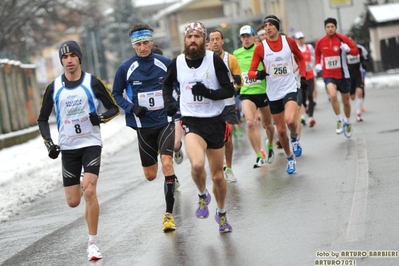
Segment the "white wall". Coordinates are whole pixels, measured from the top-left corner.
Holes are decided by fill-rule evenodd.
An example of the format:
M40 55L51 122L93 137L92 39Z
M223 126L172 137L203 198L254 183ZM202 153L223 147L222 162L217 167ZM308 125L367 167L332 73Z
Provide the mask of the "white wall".
M365 11L364 6L365 0L353 0L353 5L350 7L344 7L339 9L340 16L338 16L338 12L336 8L330 8L330 0L285 0L287 23L287 34L292 35L297 31L302 31L305 35L307 41L314 41L325 35L324 24L324 20L329 17L337 19L338 23L337 27L339 32L344 34L348 33L356 17L358 17L361 13Z

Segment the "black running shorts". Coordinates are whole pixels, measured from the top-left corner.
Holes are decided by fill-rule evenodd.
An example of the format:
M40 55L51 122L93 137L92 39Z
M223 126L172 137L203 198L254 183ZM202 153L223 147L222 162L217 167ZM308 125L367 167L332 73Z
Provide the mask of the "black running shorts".
M80 184L80 177L83 166L84 172L95 174L98 177L101 163L101 156L102 146L90 146L88 147L71 150L61 150L62 158L62 167L63 183L64 187L76 185Z
M181 119L183 129L185 134L194 133L200 136L204 139L207 144L207 149L218 149L222 148L230 135L230 130L228 125L220 114L219 116L210 118L185 117Z

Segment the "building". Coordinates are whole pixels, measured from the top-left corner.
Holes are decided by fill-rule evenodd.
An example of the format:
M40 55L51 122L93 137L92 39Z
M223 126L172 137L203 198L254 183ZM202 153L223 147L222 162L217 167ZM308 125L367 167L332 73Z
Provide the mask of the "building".
M399 68L399 3L389 3L391 4L369 6L368 8L367 19L371 25L369 29L370 37L371 56L373 59L373 67L376 72L390 69Z
M179 54L183 48L183 28L189 21L198 20L203 22L208 29L213 29L218 28L225 34L227 31L226 50L236 49L241 45L238 34L239 27L245 24L251 24L255 29L263 23L263 19L266 15L273 14L280 18L282 24L281 31L289 35L293 35L297 31L303 31L308 41L313 42L325 34L324 27L324 20L328 17L335 17L338 21L338 28L339 32L348 33L355 20L364 10L365 0L254 0L181 0L154 14L153 19L159 23L160 30L163 34L162 38L168 46L163 48L166 53L172 56Z

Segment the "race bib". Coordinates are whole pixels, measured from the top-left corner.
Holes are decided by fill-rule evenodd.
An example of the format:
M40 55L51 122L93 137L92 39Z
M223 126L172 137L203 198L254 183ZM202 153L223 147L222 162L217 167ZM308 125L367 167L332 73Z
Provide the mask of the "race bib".
M282 62L278 63L271 63L270 66L271 73L268 73L275 77L278 76L285 76L291 73L291 70L288 62Z
M163 108L164 106L163 98L162 94L162 90L159 90L155 91L138 93L138 104L141 106L145 107L149 110L158 110Z
M261 82L261 80L254 79L250 79L248 76L248 72L242 72L242 77L244 81L244 86L248 86L256 84L260 84Z
M86 115L81 117L72 119L73 120L68 120L64 121L64 131L67 137L72 139L73 138L77 138L86 136L92 133L92 125L88 116Z
M183 97L185 102L188 106L209 106L212 104L212 100L202 96L198 95L194 95L191 93L183 93L182 92L181 97ZM187 87L183 90L186 91L191 90L192 88L196 83L196 81L191 81L192 82L188 82ZM203 82L206 87L209 87L209 85L205 82L201 80L197 80L197 81L202 82Z
M325 57L325 68L328 69L334 69L341 68L341 64L340 57L338 56L331 56L329 57Z
M312 62L305 62L306 66L306 70L313 70L313 66Z
M357 56L349 55L348 53L347 58L347 63L350 64L355 64L360 63L360 55L355 55Z

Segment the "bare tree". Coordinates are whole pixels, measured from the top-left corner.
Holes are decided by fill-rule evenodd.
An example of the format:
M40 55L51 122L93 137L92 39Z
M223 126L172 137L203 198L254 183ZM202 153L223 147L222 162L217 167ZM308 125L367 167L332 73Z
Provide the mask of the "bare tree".
M5 57L18 60L28 60L27 54L33 54L47 46L53 44L59 37L59 35L71 28L80 26L82 17L85 13L85 7L84 1L64 0L2 0L0 3L0 57Z

